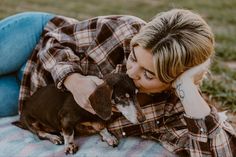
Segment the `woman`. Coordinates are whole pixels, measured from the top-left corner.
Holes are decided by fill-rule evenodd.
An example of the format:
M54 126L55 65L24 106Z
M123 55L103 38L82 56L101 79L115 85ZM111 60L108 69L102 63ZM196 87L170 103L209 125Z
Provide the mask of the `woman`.
M220 120L217 112L214 107L208 105L199 92L198 85L207 70L214 52L214 38L210 28L200 16L187 10L174 9L159 14L151 21L147 23L137 17L129 16L102 16L83 21L79 21L67 17L36 13L27 13L14 16L3 20L0 25L3 31L8 29L8 33L1 35L1 49L0 54L6 56L1 57L0 68L2 82L8 82L14 76L2 76L22 69L24 74L19 78L21 82L19 98L19 113L28 97L41 87L54 82L59 89L70 91L79 105L90 112L95 113L88 100L89 96L102 81L103 76L112 72L126 72L133 80L139 91L138 96L147 120L139 125L132 125L121 117L110 124L108 129L118 137L135 135L142 136L158 140L165 148L182 156L234 156L236 143L236 135L232 127L224 120ZM35 20L30 22L33 26L24 23L19 27L10 29L6 27L14 27L17 20L22 19ZM23 33L18 40L9 37L13 29ZM25 31L29 31L33 29L33 34L41 35L40 41L38 35L32 42L31 36ZM6 110L9 102L1 102L3 106L4 116L9 115ZM21 67L34 48L33 52L27 62L25 67ZM42 19L39 28L34 27L35 22ZM8 86L16 87L16 83L12 79ZM24 51L16 51L15 44L17 42L17 49L21 47ZM14 38L18 32L13 32ZM15 58L17 52L19 60ZM7 66L4 61L11 64ZM26 30L20 30L23 26ZM1 90L1 96L5 94ZM21 37L26 35L27 39ZM28 45L33 46L27 49ZM14 58L9 55L13 54Z

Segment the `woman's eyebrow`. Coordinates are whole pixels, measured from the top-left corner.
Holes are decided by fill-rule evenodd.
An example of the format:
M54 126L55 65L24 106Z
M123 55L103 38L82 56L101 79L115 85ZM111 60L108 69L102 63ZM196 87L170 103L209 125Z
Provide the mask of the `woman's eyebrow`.
M151 74L155 76L155 73L149 70L144 68L144 69L150 73Z
M136 55L134 49L134 47L132 47L132 52L131 52L133 55L135 60L137 60Z
M133 55L135 60L138 62L134 49L134 47L132 47L132 52L131 52ZM151 74L155 76L155 73L143 67L142 68L147 71Z

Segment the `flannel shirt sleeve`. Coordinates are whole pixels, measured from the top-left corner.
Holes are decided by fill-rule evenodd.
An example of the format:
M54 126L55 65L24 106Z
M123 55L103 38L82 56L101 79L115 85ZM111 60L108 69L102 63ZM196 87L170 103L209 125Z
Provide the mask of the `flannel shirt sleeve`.
M43 45L41 49L38 53L38 57L39 59L42 63L44 68L51 73L55 83L59 89L63 87L63 82L66 77L72 73L82 73L82 70L79 63L80 63L80 59L75 53L75 41L73 41L74 38L61 29L56 29L45 34L43 41ZM68 30L74 28L69 28L72 26L67 26L62 29L69 29L66 31L70 31Z
M236 134L232 126L224 119L220 117L217 111L214 107L211 107L211 113L203 119L194 119L186 115L184 117L187 124L188 134L189 138L188 145L188 149L191 157L192 156L196 157L205 156L211 156L232 157L236 152Z

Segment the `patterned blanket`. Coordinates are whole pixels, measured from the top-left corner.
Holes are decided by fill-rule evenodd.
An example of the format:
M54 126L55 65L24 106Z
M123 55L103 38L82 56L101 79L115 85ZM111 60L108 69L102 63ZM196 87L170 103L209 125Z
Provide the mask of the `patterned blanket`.
M65 156L64 151L64 145L55 145L50 142L46 140L39 140L37 136L34 135L28 131L24 130L12 125L11 123L19 118L18 116L0 118L0 157L7 157L5 156L14 157L60 157ZM132 137L125 138L120 140L119 146L115 148L108 146L106 142L102 142L99 135L91 135L93 136L80 137L76 139L76 142L79 146L79 151L72 156L76 157L137 157L171 157L175 157L155 141L146 140L138 138ZM66 155L71 156L73 155Z

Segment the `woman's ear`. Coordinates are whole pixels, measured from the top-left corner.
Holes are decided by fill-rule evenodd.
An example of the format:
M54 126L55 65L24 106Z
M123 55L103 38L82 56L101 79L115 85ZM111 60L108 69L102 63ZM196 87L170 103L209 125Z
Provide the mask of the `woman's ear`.
M97 87L94 92L90 95L89 100L91 104L92 107L98 116L104 120L106 120L110 119L112 111L112 105L111 100L112 94L112 90L106 82L104 82L104 83L98 86Z

